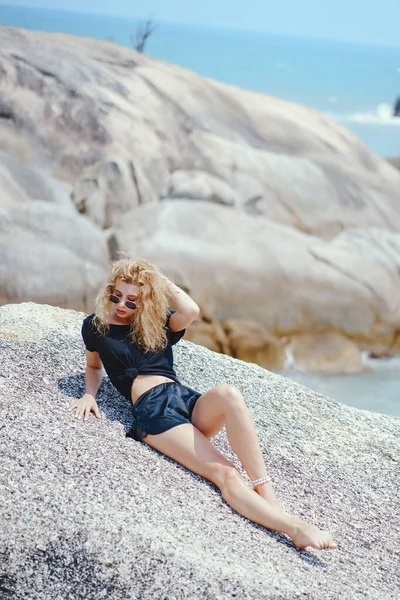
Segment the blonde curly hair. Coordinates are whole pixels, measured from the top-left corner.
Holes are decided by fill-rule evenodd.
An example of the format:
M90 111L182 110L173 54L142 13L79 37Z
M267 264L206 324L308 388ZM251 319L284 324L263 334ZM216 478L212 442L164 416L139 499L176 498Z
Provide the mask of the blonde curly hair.
M109 322L113 305L109 298L110 293L113 293L116 283L120 279L129 284L136 284L140 286L140 301L133 315L130 325L131 340L145 351L152 352L159 351L166 347L167 343L166 330L166 321L168 314L168 301L169 291L167 279L156 266L144 259L135 260L125 257L112 262L111 269L104 286L97 295L95 305L95 315L93 323L99 332L104 335L109 331Z

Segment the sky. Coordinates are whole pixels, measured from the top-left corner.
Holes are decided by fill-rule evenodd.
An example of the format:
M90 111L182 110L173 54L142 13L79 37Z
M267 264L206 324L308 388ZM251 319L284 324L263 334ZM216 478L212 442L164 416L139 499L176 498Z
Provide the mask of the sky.
M185 0L0 0L1 4L57 9L84 12L119 15L143 18L152 16L159 21L165 20L198 25L204 25L246 30L266 31L270 33L329 39L359 43L384 45L400 47L400 0L212 0L189 1Z

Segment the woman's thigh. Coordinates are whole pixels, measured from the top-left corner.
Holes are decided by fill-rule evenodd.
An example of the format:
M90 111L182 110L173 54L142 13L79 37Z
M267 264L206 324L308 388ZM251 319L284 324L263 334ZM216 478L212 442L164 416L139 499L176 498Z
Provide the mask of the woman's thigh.
M239 390L232 385L228 384L221 384L212 388L198 398L193 410L191 417L191 421L195 427L199 429L207 438L211 438L219 432L225 424L226 416L225 417L228 406L244 404L243 398Z
M142 440L153 448L176 461L192 471L214 483L218 487L220 487L227 469L234 469L239 473L234 464L218 451L216 447L194 426L190 423L184 423L176 426L162 433L154 435L149 434Z

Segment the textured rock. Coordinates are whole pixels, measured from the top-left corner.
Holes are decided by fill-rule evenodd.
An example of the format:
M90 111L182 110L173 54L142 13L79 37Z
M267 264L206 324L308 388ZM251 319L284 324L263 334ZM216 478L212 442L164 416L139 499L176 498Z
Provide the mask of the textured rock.
M108 266L108 253L106 243L100 231L87 219L79 215L68 207L57 206L49 202L41 201L28 201L23 203L11 202L0 204L0 304L23 301L27 297L36 302L44 302L58 306L75 308L79 310L89 310L93 304L99 288L105 278Z
M108 248L103 234L86 218L78 214L69 197L68 187L51 177L45 170L30 167L16 156L0 151L0 304L30 300L83 310L89 310L108 267Z
M226 334L222 326L217 320L211 307L205 303L200 304L200 312L198 316L187 329L185 335L185 340L201 345L213 351L232 356L232 349Z
M127 249L131 256L142 256L157 264L161 260L174 265L185 273L189 281L192 296L200 303L205 296L215 310L215 316L220 321L230 318L250 320L265 326L279 337L289 333L320 332L332 329L358 340L383 341L389 345L400 324L400 302L398 298L400 263L400 234L386 232L379 229L348 229L331 240L322 240L280 224L250 216L209 202L176 200L141 207L126 216L116 236L119 247Z
M212 484L157 452L124 436L132 420L130 405L104 380L98 396L102 419L75 420L69 409L84 390L84 352L79 330L83 314L43 305L27 303L0 308L0 339L2 354L0 443L2 456L0 516L1 579L4 598L42 600L72 597L121 599L162 597L220 599L228 598L290 600L298 595L309 599L348 600L397 600L399 593L398 557L395 550L399 542L398 501L399 449L399 419L347 407L265 370L182 341L174 349L177 372L183 382L204 392L217 383L229 382L240 387L255 421L261 446L284 508L329 530L339 544L337 552L297 551L285 536L252 523L231 509ZM223 431L211 441L240 467Z
M168 193L165 199L178 199L176 198L206 200L230 206L234 206L237 202L236 195L232 187L223 180L216 177L208 173L199 171L178 171L172 173L170 179Z
M102 419L76 420L69 409L84 392L84 348L79 334L83 313L30 303L0 307L0 342L2 366L0 381L0 449L2 457L0 519L0 579L3 600L54 600L58 598L110 599L201 598L205 600L254 599L292 600L300 596L312 600L397 600L400 593L398 566L400 419L347 407L254 365L214 353L184 340L174 347L175 364L180 381L202 392L219 383L228 382L239 387L254 418L260 442L279 499L288 511L330 531L338 544L338 551L296 550L286 536L254 524L228 507L213 484L145 445L124 436L132 421L130 404L113 389L105 376L98 397ZM222 430L211 442L241 468Z
M53 204L57 249L50 248L64 279L50 293L50 302L86 310L91 301L81 301L89 285L89 297L104 271L105 253L114 258L120 250L151 255L157 263L175 261L198 296L211 295L218 319L245 318L266 326L279 335L333 328L358 339L388 346L400 325L397 289L399 284L400 174L390 163L374 155L355 135L312 109L216 82L112 43L65 35L30 31L0 26L0 204L21 204L33 199ZM19 283L17 295L12 289L13 272L3 267L0 301L46 300L37 289L46 236L39 240L26 223L23 233L13 239L7 231L1 249L9 254L6 265L29 265L22 273L26 287ZM72 212L70 197L75 208L96 226L89 235L89 244L77 243L79 254L71 249L72 230L85 237L83 221L70 219L60 225L68 211ZM174 239L157 217L158 211L172 221L172 209L184 230L170 223ZM235 290L242 280L247 285L246 301L239 300ZM154 216L158 230L150 222L141 230L142 214ZM21 253L21 242L32 244L29 260ZM88 281L87 267L94 281ZM97 230L105 229L106 239Z
M282 342L256 323L243 320L238 320L231 319L223 322L222 325L227 335L232 353L232 356L243 361L256 363L262 367L274 370L280 370L285 366L286 360L285 348Z
M69 189L60 182L53 179L45 172L37 168L32 168L15 156L0 150L0 176L1 202L14 201L20 202L24 200L39 200L61 205L72 210L74 208L69 197ZM7 194L6 188L8 187L20 190L16 197L11 194Z
M358 373L365 370L362 359L361 351L355 343L345 338L337 333L328 333L315 335L305 334L298 336L294 336L290 341L288 347L296 364L297 368L310 372L319 373Z
M112 43L70 36L0 27L0 119L7 123L7 137L2 147L10 150L13 128L16 132L15 150L20 154L29 155L50 168L53 175L73 186L76 205L103 228L118 226L124 213L135 206L165 198L171 191L181 196L186 189L190 198L200 198L226 204L234 203L239 210L259 215L304 231L328 237L349 226L365 227L374 226L395 231L400 229L398 205L400 176L392 166L372 153L358 138L338 124L309 108L200 77L196 74Z

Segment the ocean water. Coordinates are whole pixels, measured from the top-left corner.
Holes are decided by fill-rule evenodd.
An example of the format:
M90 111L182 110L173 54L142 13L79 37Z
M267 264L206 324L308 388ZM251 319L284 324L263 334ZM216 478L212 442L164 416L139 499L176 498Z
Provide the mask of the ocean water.
M400 119L392 118L392 110L396 97L400 95L400 48L374 47L226 30L161 23L150 39L146 51L151 55L193 70L202 75L235 85L311 106L335 119L353 131L375 152L385 157L400 155ZM314 390L351 406L371 411L393 415L400 417L400 359L370 361L371 372L358 375L328 376L310 374L292 369L283 375ZM111 37L117 43L131 47L131 37L136 31L137 23L134 19L12 7L0 5L0 24L46 31L62 32L105 40Z
M224 82L311 106L338 121L358 135L372 150L384 157L400 155L400 118L392 117L395 100L400 94L400 48L382 47L314 40L160 22L145 50L151 55L185 67L204 75ZM1 5L0 10L0 24L47 31L62 32L101 39L112 38L117 43L131 47L131 37L135 32L138 24L135 19L16 7Z
M366 360L366 365L369 369L367 373L357 374L335 375L324 375L308 373L292 368L280 374L319 393L356 408L391 415L400 418L400 357L395 357L391 359L379 360Z

